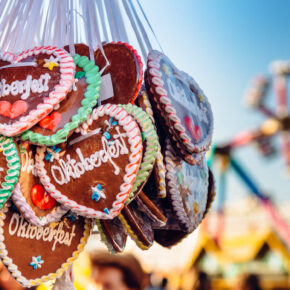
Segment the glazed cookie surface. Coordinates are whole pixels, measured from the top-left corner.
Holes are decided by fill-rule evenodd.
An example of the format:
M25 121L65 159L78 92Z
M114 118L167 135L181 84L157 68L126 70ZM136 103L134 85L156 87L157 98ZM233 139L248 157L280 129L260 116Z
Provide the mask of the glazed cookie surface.
M44 118L37 124L20 136L21 140L27 140L32 143L42 145L47 145L49 146L58 144L66 141L68 136L78 127L78 125L86 120L91 112L93 107L97 104L97 100L99 96L101 82L99 70L97 66L85 56L74 55L73 59L76 66L76 70L74 83L66 97L54 110L52 113Z
M170 60L163 54L157 51L151 51L148 56L147 70L148 74L148 80L154 96L153 101L158 103L161 114L164 119L168 130L176 139L180 146L190 154L197 153L207 150L211 142L213 127L213 117L210 105L207 99L194 80L184 73L178 70Z
M25 287L30 287L39 285L47 281L60 277L68 267L78 256L79 252L83 250L91 229L91 221L81 217L77 217L73 219L68 215L63 217L61 221L57 223L52 223L43 227L36 227L27 222L19 213L13 205L5 205L0 214L0 233L1 237L0 248L0 256L2 261L12 275L19 283Z
M166 147L165 156L166 175L168 190L168 196L172 203L172 207L181 224L188 233L197 227L203 218L207 203L208 195L208 167L205 159L199 164L192 166L181 160L181 159L176 155L168 140Z
M122 108L116 105L107 104L94 109L88 121L82 125L81 133L74 133L64 146L50 148L46 147L38 148L36 158L37 172L44 187L56 200L80 215L93 218L106 219L110 219L118 215L121 210L131 191L139 168L142 156L142 141L140 131L137 124L129 114Z
M46 46L32 48L16 56L8 52L0 53L0 77L1 81L0 88L0 94L1 98L0 105L0 133L7 136L13 136L21 133L34 125L52 111L54 107L60 103L66 96L73 83L75 66L72 57L65 51L56 47Z
M20 142L19 146L21 170L20 172L19 181L14 190L12 197L13 202L27 221L36 226L43 226L51 222L59 221L61 218L68 210L60 204L56 202L56 200L47 193L40 180L36 172L35 163L35 156L36 150L35 146L31 145L27 142Z

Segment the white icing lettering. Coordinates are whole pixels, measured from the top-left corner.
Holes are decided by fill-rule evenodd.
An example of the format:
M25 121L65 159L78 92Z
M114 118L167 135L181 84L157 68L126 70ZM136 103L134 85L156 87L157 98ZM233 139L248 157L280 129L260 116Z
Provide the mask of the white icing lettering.
M21 94L21 99L25 100L30 96L30 92L35 93L41 93L47 91L48 91L49 87L48 86L48 82L51 77L47 72L46 74L42 74L39 79L32 79L32 76L30 75L27 76L26 80L22 81L14 81L10 84L6 84L6 79L2 79L0 83L0 97L3 97L8 95L11 94L14 96Z
M28 173L32 172L33 175L37 177L36 168L34 165L34 158L32 156L32 151L29 151L29 153L26 151L23 152L22 157L24 160L23 164L21 168L21 171L26 171Z
M49 226L43 227L37 227L32 225L25 221L25 219L17 213L14 213L11 218L8 229L10 235L15 235L15 234L19 237L23 238L30 239L42 240L46 242L53 242L52 247L53 252L58 244L63 244L67 246L71 245L73 237L75 236L75 225L72 226L71 232L68 232L63 229L64 225L64 222L57 223L54 229Z
M76 152L79 160L71 159L71 156L69 154L63 155L68 160L64 161L63 159L56 160L58 163L58 165L52 165L50 170L55 182L61 185L69 183L71 178L76 179L81 177L86 171L91 171L95 168L100 167L102 163L106 163L108 162L113 166L115 175L119 175L120 169L114 161L113 159L115 159L122 155L128 154L129 151L126 145L124 138L127 135L124 133L120 133L119 127L116 126L117 133L112 136L114 140L108 141L104 135L101 138L102 149L93 153L88 157L84 157L82 152L80 148L76 148Z

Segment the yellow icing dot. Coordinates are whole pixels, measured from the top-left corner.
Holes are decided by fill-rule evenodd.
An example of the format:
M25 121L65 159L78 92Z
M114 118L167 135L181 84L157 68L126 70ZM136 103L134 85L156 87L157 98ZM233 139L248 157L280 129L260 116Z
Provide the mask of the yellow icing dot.
M204 102L204 99L202 95L200 94L198 94L198 98L199 98L201 102Z
M198 203L196 202L194 202L193 207L194 212L197 213L198 213Z
M162 67L162 69L167 76L169 73L168 67L164 64Z

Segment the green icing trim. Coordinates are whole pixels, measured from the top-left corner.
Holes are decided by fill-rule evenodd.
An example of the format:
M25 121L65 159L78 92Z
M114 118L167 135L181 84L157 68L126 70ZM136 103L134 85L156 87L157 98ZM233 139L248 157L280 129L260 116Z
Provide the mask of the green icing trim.
M0 208L4 207L3 206L10 197L19 178L21 166L20 164L20 160L17 148L12 138L7 137L3 136L0 136L0 147L3 151L4 156L6 157L8 170L7 169L7 174L4 179L6 180L1 184L0 191Z
M95 222L95 223L97 226L100 236L102 242L104 243L111 254L115 254L117 253L111 245L109 241L108 241L105 233L104 232L100 221L96 219Z
M157 153L158 147L158 137L156 131L152 122L148 114L140 108L136 106L131 104L121 105L128 113L134 117L138 124L141 128L142 132L142 136L147 142L146 146L146 150L143 156L139 170L128 199L127 198L126 204L128 204L134 196L135 192L142 183L145 182L148 177L150 172L153 168L155 161Z
M32 143L40 145L45 145L50 146L59 144L67 141L67 137L71 131L77 128L80 123L84 122L92 111L92 109L97 103L99 96L101 82L101 78L98 66L97 66L85 56L81 56L76 53L73 58L76 65L84 69L84 71L77 72L75 77L78 78L83 74L85 75L88 85L84 94L84 98L81 102L82 106L78 109L77 113L73 116L71 121L65 124L63 128L58 130L55 134L49 136L45 136L41 134L28 130L18 137L23 140L28 140Z

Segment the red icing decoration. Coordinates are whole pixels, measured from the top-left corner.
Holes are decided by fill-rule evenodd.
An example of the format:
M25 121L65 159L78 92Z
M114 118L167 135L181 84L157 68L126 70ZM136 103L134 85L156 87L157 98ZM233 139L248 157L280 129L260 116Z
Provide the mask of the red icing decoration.
M28 107L27 103L25 101L21 100L16 100L12 105L10 102L6 101L0 101L0 115L14 119L16 118L27 111Z
M198 142L201 140L202 133L200 127L194 124L193 120L188 116L187 115L184 119L185 124L186 128L187 128L194 139Z
M38 185L34 185L31 190L31 198L34 205L41 209L46 210L50 209L54 206L55 202L55 199L50 196L45 190L44 187L40 184L36 184Z
M53 112L53 113L48 116L47 116L40 121L39 124L40 127L53 131L58 124L61 120L61 114L57 112Z

